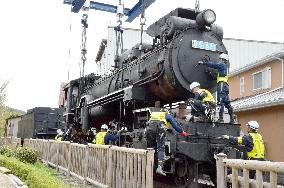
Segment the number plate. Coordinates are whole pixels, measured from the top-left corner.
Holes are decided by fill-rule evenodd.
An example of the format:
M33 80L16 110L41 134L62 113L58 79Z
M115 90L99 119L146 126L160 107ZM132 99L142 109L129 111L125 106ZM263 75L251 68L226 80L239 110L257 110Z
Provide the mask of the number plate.
M217 45L213 43L205 42L204 41L192 40L192 48L196 48L206 50L212 51L216 51L216 47Z

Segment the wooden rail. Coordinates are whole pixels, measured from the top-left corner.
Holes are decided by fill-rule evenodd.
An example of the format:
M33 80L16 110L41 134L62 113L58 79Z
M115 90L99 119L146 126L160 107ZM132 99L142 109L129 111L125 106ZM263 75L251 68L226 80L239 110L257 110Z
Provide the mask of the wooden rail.
M153 149L144 150L106 145L97 145L93 144L85 145L61 141L63 142L57 142L53 140L25 139L24 142L24 146L30 147L38 151L41 159L48 164L64 171L69 175L75 176L80 179L90 183L98 187L125 188L153 188L153 173L154 153Z
M14 146L16 147L21 145L21 140L20 138L10 137L1 137L0 140L0 146L5 145Z
M218 188L227 188L227 182L230 182L232 184L232 188L237 188L241 187L248 188L252 187L255 188L264 188L268 187L275 188L284 188L284 186L277 185L277 174L279 173L284 174L284 162L279 162L259 161L251 160L231 159L227 159L226 155L222 153L218 154L216 159L217 175L217 182ZM270 182L263 182L263 172L270 172ZM252 179L249 179L249 170L256 170L256 180ZM232 174L228 175L228 168L231 168ZM239 171L242 171L243 176L239 176Z

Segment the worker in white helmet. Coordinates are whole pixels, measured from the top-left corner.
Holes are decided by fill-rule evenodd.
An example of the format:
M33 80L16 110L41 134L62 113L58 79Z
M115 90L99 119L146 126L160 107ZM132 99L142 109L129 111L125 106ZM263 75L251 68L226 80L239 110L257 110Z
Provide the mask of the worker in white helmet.
M95 140L94 138L93 143L102 145L106 145L110 144L110 141L114 142L118 140L120 136L120 134L124 129L125 131L128 130L123 127L121 130L118 131L116 135L114 135L108 132L108 126L106 124L102 124L101 129L102 130L98 133L96 135Z
M62 141L63 139L64 133L61 129L57 129L57 134L55 138L56 141Z
M210 120L207 116L211 109L215 108L215 101L213 96L209 90L203 89L200 88L200 84L197 82L192 82L190 86L190 88L191 92L196 96L192 99L190 99L189 98L188 103L191 107L191 112L192 118L191 116L190 121L194 122L194 117L201 117L203 121L204 120Z
M250 121L246 124L248 128L248 134L243 136L237 137L229 136L227 135L223 135L223 138L228 139L231 144L235 144L244 145L247 153L247 158L250 160L258 160L263 161L265 157L265 151L264 142L262 136L258 133L259 125L257 121ZM251 171L250 174L250 178L254 178L255 172L256 171Z
M229 74L229 56L225 53L223 53L219 55L220 62L211 62L199 61L198 64L202 64L208 67L215 69L217 69L218 73L217 74L217 97L218 103L220 106L219 117L218 122L223 123L224 121L223 119L224 107L226 107L230 116L230 123L234 123L234 120L233 109L230 103L229 94L228 76Z

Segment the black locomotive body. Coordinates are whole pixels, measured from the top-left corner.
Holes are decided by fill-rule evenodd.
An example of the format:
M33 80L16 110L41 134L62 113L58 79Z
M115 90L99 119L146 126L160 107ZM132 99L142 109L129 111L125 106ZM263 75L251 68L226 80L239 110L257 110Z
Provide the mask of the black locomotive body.
M21 120L19 121L19 125L17 137L20 138L31 138L50 139L54 139L57 133L56 132L57 129L64 129L65 127L65 123L63 117L63 113L64 109L62 108L39 107L38 107L31 109L28 110L27 113L21 116Z
M222 28L213 24L216 14L210 10L199 12L194 10L178 8L151 25L147 30L148 34L153 37L153 44L139 44L135 46L116 58L115 69L113 73L105 77L99 77L92 74L72 81L65 87L66 107L66 119L67 129L71 129L71 136L78 136L83 139L90 127L100 128L101 123L116 122L117 130L122 126L127 126L128 132L122 134L120 145L137 148L145 148L156 145L148 141L145 133L146 123L149 119L149 110L157 100L161 105L170 104L193 97L188 86L195 81L199 82L203 88L214 91L216 86L216 81L211 79L207 71L215 71L196 64L200 60L218 61L219 55L227 52L222 40L223 36ZM225 140L219 137L224 134L239 136L240 126L236 124L200 123L190 123L177 118L182 125L184 130L189 132L190 136L186 138L182 137L171 129L167 131L167 159L165 167L166 171L173 176L177 185L188 186L194 177L199 177L203 174L207 174L213 181L215 178L215 163L214 154L224 152L233 158L238 157L239 153L227 144Z

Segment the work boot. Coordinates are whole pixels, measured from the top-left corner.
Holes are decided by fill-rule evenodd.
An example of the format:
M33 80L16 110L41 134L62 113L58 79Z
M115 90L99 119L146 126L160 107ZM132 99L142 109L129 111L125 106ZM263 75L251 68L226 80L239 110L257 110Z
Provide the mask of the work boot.
M231 114L230 118L230 122L228 123L233 124L235 123L235 122L234 118Z
M160 161L158 162L158 166L156 170L156 173L162 175L162 176L166 176L166 174L163 170L163 163L164 162Z

